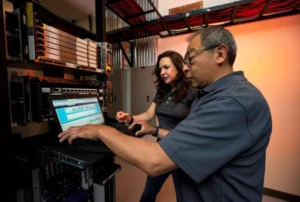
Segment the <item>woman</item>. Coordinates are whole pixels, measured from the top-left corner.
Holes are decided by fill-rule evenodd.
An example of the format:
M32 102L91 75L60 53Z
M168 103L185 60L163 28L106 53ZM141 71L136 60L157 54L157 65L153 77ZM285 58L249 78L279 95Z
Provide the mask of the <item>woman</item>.
M158 138L158 142L162 138L181 121L186 118L189 112L189 109L196 95L195 91L189 88L189 83L184 79L183 64L183 59L181 55L174 51L166 51L158 56L156 67L153 73L157 78L156 83L157 92L156 95L147 111L141 114L132 116L121 111L117 113L116 117L119 122L130 123L128 124L146 122L151 120L157 115L157 126L155 131L152 135ZM155 177L147 177L146 185L143 193L140 202L154 202L163 184L171 173L167 173L163 175ZM145 134L146 130L142 131L146 123L143 123L141 130L137 132L137 135ZM176 180L174 174L173 175L173 180Z

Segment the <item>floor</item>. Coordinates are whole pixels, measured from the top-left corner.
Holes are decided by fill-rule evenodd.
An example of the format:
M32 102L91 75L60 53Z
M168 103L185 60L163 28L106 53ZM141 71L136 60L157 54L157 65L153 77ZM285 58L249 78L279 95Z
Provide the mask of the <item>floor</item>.
M280 199L279 199L267 196L263 196L263 198L262 202L288 202Z

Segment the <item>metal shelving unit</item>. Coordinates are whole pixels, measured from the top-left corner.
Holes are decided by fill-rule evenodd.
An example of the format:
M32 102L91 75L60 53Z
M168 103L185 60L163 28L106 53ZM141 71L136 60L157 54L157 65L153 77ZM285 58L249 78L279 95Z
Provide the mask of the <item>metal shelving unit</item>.
M0 0L0 7L1 14L0 19L0 39L2 42L0 48L0 62L1 66L0 71L1 79L1 88L2 92L0 97L1 105L1 132L0 134L1 138L2 164L2 176L1 180L3 183L5 188L3 189L2 200L8 202L15 202L17 199L17 191L25 179L30 181L29 176L20 176L25 173L24 168L19 166L16 162L16 153L22 152L21 146L23 145L23 141L27 142L34 141L29 138L22 140L12 134L10 103L9 83L8 72L12 69L36 70L43 72L43 76L47 76L60 78L64 78L65 73L74 75L74 79L78 79L82 76L91 76L102 81L107 81L107 76L106 72L100 71L94 71L86 69L72 68L55 64L47 64L35 62L25 58L13 59L7 57L7 53L8 51L6 43L7 36L5 18L5 0ZM55 15L35 1L33 0L9 0L10 3L13 3L14 8L19 8L23 13L27 10L25 5L28 1L33 4L35 9L35 15L49 25L82 39L88 38L97 42L105 42L106 32L104 28L97 25L97 30L96 34L88 31L66 20ZM97 20L105 21L105 5L100 0L95 3ZM106 191L109 196L108 200L113 202L114 180L106 184L107 191ZM19 159L33 169L37 165L30 164L24 159ZM114 162L114 157L109 156L107 161ZM33 159L39 157L33 155L31 158L38 162L40 159ZM28 197L24 195L23 197Z
M131 1L127 1L130 7L119 10L118 5L123 1L113 0L108 0L106 3L107 8L111 9L115 13L123 20L129 24L129 27L124 28L112 31L107 33L107 40L111 43L117 43L123 41L127 41L150 36L154 36L167 37L182 34L189 33L198 29L202 26L206 26L214 24L219 24L225 26L227 26L256 21L296 14L300 13L300 0L251 0L237 1L232 3L214 7L192 11L193 12L165 16L161 16L151 0L148 1L154 9L147 11L143 11L139 5L131 4ZM150 12L155 12L158 14L159 18L154 20L148 21L145 20L145 15ZM129 19L133 20L130 22L127 20Z

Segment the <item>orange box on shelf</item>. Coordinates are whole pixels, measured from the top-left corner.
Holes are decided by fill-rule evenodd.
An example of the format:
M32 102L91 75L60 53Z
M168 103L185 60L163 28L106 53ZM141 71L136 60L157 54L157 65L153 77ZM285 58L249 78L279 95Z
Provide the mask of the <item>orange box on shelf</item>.
M202 9L203 7L203 1L198 1L200 2L197 2L185 5L182 6L169 9L169 15L179 14L180 13L184 13L196 10Z

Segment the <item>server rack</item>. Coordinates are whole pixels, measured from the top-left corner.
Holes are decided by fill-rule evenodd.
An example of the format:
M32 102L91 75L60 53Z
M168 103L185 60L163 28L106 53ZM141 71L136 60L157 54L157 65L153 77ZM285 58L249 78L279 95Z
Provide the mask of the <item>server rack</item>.
M64 79L64 74L71 74L74 80L79 80L83 77L90 77L98 80L103 81L101 92L105 98L107 76L105 71L93 71L93 69L79 68L71 68L57 61L52 64L39 64L29 53L29 49L38 48L31 45L33 31L32 27L35 17L45 21L49 20L50 25L67 33L75 35L83 39L88 38L95 41L101 46L109 47L105 40L105 5L104 1L96 1L95 5L97 21L103 23L97 23L97 32L94 34L72 24L56 16L44 8L34 1L12 1L0 0L0 39L4 42L1 46L0 61L2 65L0 69L2 93L0 97L1 103L1 139L2 161L5 163L2 166L2 182L5 188L2 191L1 200L9 202L56 201L66 200L66 196L62 195L59 191L67 192L73 189L85 188L88 195L87 201L105 201L110 202L115 201L114 175L120 170L119 166L114 164L114 155L110 152L98 162L83 169L77 169L60 161L55 161L51 152L51 144L55 144L57 139L53 137L53 133L48 132L30 137L21 137L22 129L17 133L13 133L12 112L10 106L13 104L11 98L13 92L17 98L22 98L21 94L25 92L29 93L30 85L23 85L26 77L15 77L15 72L36 72L44 76ZM34 122L30 116L24 116L22 121L17 123L21 128L27 126L30 122ZM10 88L11 89L10 82L15 82L17 91L9 92ZM91 67L96 68L94 58L89 57L88 62L92 63ZM106 59L106 55L100 54L100 66ZM25 100L19 99L17 104L22 105ZM73 187L75 179L76 187ZM49 61L40 61L47 63ZM53 190L56 186L57 190ZM14 81L17 78L20 80Z

